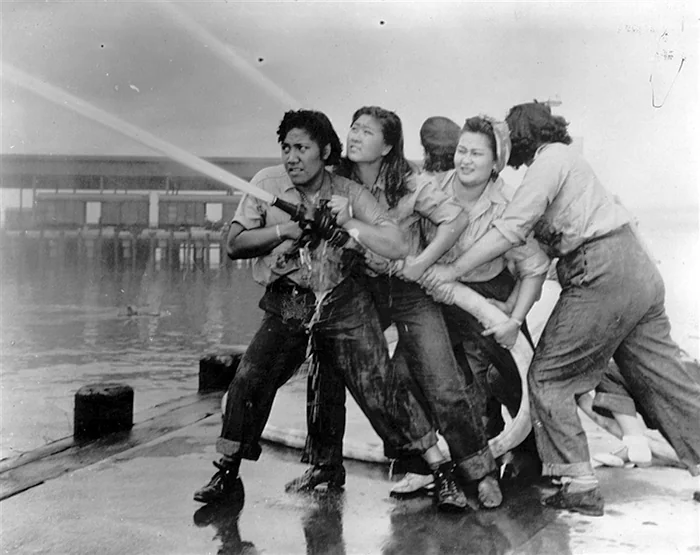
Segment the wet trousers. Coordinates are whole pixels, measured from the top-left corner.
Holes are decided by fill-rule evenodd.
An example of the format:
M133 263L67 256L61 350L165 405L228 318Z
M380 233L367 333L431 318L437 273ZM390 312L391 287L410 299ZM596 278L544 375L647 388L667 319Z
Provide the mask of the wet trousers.
M441 305L451 344L457 362L465 377L470 403L474 412L482 422L488 439L493 438L501 432L504 426L501 408L504 405L513 417L518 412L522 396L522 388L517 366L509 350L502 348L492 336L482 337L484 328L474 316L453 305ZM493 298L505 302L515 286L515 278L505 269L501 274L486 282L477 282L465 284L486 298ZM409 472L420 474L429 474L429 469L423 461L414 457L394 462L394 469L397 474ZM533 432L513 450L527 452L539 459ZM527 325L523 324L523 332L530 341Z
M451 456L463 476L472 480L479 479L496 469L479 416L474 413L469 400L466 379L458 366L451 348L447 331L440 308L418 285L387 276L367 278L366 287L371 292L384 328L393 322L397 328L399 338L389 371L390 379L386 382L393 384L396 402L382 415L386 427L408 430L414 427L435 429L443 435L449 447ZM314 393L320 401L317 415L309 415L309 438L305 455L306 461L319 463L314 432L319 426L319 422L333 417L330 409L340 402L337 383L334 387L325 376ZM390 458L408 457L417 454L385 440L385 453ZM403 406L401 399L412 399L406 391L412 392L419 403L417 407Z
M680 349L670 337L670 324L664 308L665 289L660 273L627 225L607 236L590 240L558 261L557 272L563 290L547 323L536 349L529 376L532 416L538 449L543 462L543 475L578 476L593 473L586 437L577 413L576 396L594 389L601 383L609 359L613 358L636 405L669 442L692 474L700 475L700 378L696 366L682 364Z
M257 460L261 452L259 441L269 416L277 390L288 381L306 358L310 322L314 319L312 335L317 356L326 373L333 376L336 383L344 383L379 435L385 442L410 452L422 452L438 441L428 422L422 430L413 425L405 428L393 426L382 416L396 404L408 407L420 406L415 399L404 399L391 382L389 355L373 302L368 292L352 277L348 277L331 291L322 304L319 313L314 316L316 301L314 293L281 278L268 287L259 305L265 312L262 323L245 353L229 388L221 434L215 447L222 455ZM341 413L337 406L332 426L322 430L332 436L329 442L342 445L345 423L344 404Z

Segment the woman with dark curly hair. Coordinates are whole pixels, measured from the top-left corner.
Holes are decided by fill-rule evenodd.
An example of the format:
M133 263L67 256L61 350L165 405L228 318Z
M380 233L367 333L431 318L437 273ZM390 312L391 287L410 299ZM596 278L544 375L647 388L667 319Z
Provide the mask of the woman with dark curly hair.
M552 258L559 258L556 271L563 290L539 340L529 374L533 425L545 475L561 478L562 488L544 501L545 505L600 517L605 506L591 462L586 437L577 413L576 397L596 388L601 381L610 358L615 360L634 400L669 441L693 476L700 475L700 377L695 367L683 365L678 345L670 338L670 324L664 308L664 283L656 266L631 228L631 216L599 182L592 168L571 144L565 119L552 114L548 105L536 102L514 106L507 117L513 148L508 165L529 167L509 206L486 234L451 265L429 269L423 283L430 289L471 271L524 241L531 232Z
M386 397L386 411L373 417L399 429L410 430L431 419L448 444L456 472L465 479L477 483L481 505L488 507L500 506L502 498L495 472L496 464L491 454L483 427L473 411L468 398L467 384L454 356L440 307L415 282L431 264L452 246L467 225L466 216L461 208L429 178L415 173L403 153L403 133L401 121L395 113L376 106L368 106L355 111L348 136L346 157L340 163L336 173L350 178L368 188L405 233L411 246L409 255L399 267L376 255L367 258L368 274L365 283L374 298L384 329L394 322L398 331L398 341L392 361L396 387L393 392L376 391ZM328 423L345 416L338 408L343 402L344 394L321 369L319 380L315 385L315 398L310 402L309 431L306 453L307 460L315 465L307 474L289 485L292 490L312 488L332 476L332 472L323 473L323 455L329 451L322 429L336 429ZM434 472L438 508L463 509L467 506L465 495L452 479L453 463L446 460L438 447L436 438L432 438L421 453L406 451L402 445L386 445L390 459L420 454ZM401 392L407 388L415 390L427 409L405 406L396 400L405 397ZM420 221L429 219L437 228L433 240L426 245L421 244Z

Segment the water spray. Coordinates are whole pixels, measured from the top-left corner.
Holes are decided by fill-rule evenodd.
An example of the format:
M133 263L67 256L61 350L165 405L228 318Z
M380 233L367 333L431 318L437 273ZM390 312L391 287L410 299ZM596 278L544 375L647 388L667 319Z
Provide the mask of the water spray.
M290 215L295 221L308 223L309 219L305 207L282 200L213 164L186 151L132 124L122 120L87 102L57 87L42 81L4 62L0 68L0 77L32 92L55 104L69 109L83 116L93 120L123 135L155 150L178 162L231 188L248 194L262 201L277 207Z

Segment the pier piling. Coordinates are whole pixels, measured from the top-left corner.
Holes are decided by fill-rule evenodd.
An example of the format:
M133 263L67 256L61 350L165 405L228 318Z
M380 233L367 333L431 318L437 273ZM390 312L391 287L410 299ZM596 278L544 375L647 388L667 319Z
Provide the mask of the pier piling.
M75 395L74 420L74 439L79 441L98 438L111 433L128 430L133 426L133 410L134 392L130 386L116 383L88 385L81 387Z

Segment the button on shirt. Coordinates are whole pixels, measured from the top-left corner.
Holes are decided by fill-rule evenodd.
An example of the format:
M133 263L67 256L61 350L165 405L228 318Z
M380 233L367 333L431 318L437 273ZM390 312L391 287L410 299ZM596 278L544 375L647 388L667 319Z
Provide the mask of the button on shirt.
M355 219L374 225L393 221L387 215L385 211L366 189L350 180L330 173L324 169L326 176L315 203L322 199L330 199L334 194L350 198ZM256 258L253 263L252 274L255 281L262 285L268 285L278 278L285 276L299 285L306 286L300 267L299 256L287 257L293 240L286 240L272 250L269 254ZM275 207L246 193L239 204L232 222L237 222L247 230L273 226L291 221L290 215ZM285 201L300 204L303 200L301 195L290 179L283 165L262 169L251 179L251 185L258 187Z
M499 177L496 181L490 181L477 201L468 212L469 224L453 247L440 258L439 263L451 264L476 243L491 227L494 221L501 218L516 190ZM531 235L523 244L512 248L502 256L482 265L460 278L461 282L486 282L496 277L505 269L509 261L513 262L516 274L521 278L545 274L548 269L550 260ZM443 190L457 199L455 193L461 185L453 169L445 178L442 184ZM428 230L427 237L434 236L434 230Z
M606 191L585 159L571 147L558 142L540 146L522 182L502 216L494 225L512 244L521 244L533 230L535 237L552 258L563 256L573 251L588 240L605 235L629 223L632 217L621 204L616 203L613 196Z

